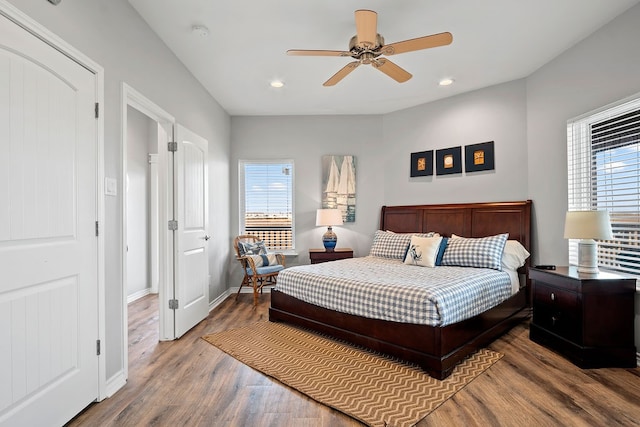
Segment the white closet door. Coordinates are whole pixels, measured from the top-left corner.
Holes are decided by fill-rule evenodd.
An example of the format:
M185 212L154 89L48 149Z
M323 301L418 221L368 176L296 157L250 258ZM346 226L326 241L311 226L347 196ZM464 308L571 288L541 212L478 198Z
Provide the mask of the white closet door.
M97 126L95 117L96 81L92 73L0 14L0 346L0 425L62 425L98 397L98 358L96 351L98 332L98 292L96 220L96 172Z

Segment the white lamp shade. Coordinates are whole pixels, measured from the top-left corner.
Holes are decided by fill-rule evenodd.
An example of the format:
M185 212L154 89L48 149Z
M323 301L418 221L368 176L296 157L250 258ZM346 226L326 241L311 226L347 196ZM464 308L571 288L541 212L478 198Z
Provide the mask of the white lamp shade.
M594 210L590 211L568 211L566 214L564 237L570 239L587 239L608 240L613 238L609 214L607 210Z
M316 226L328 226L343 225L342 212L338 209L318 209L316 215Z

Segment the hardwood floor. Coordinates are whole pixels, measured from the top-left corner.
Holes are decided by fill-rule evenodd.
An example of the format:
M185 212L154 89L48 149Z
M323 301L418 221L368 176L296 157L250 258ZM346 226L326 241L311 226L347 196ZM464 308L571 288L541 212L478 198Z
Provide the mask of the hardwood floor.
M241 294L239 302L231 295L203 321L179 340L171 342L158 342L157 319L157 298L151 294L129 305L129 378L126 386L109 399L92 405L67 425L74 426L360 426L358 422L309 398L247 367L201 339L203 335L268 319L269 294L262 294L258 308L253 311L251 294ZM416 426L640 426L640 368L583 370L554 353L528 339L528 323L522 323L489 346L506 356L420 422Z

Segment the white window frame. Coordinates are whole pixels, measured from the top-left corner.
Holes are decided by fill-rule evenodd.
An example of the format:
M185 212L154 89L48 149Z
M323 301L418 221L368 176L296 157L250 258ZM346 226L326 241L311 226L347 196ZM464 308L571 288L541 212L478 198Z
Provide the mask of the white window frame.
M640 128L640 93L630 98L567 121L568 179L568 207L569 211L605 209L609 211L612 221L614 240L599 242L599 267L632 275L640 279L640 262L636 261L636 257L640 258L640 154L622 154L613 150L622 150L628 147L637 150L640 142L632 142L636 138L640 141L640 136L634 133L630 137L628 128L614 120L638 111L627 119ZM614 122L608 124L611 128L601 133L609 134L617 132L633 140L627 144L623 140L617 144L615 138L592 142L592 126L607 121ZM578 254L578 240L569 240L569 259L571 264L577 264ZM625 172L631 167L630 175ZM605 162L601 157L609 157ZM613 142L612 147L606 147Z
M290 173L291 179L291 232L291 248L285 249L276 249L273 251L289 255L296 255L295 210L295 164L293 159L250 160L244 159L238 160L238 173L239 211L239 234L245 234L245 217L246 198L245 179L245 165L261 165L259 164L269 165L279 164L286 165L290 165L291 169ZM273 250L273 249L267 245L268 249Z

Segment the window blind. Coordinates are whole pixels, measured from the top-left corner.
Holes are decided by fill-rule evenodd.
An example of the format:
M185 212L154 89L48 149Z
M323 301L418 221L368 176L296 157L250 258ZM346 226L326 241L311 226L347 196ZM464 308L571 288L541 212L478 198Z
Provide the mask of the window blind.
M293 160L275 160L273 161L240 161L239 166L240 198L240 234L252 234L261 239L270 250L289 250L294 249L293 228L294 220L293 197Z
M609 210L613 234L613 240L599 242L598 251L600 267L640 276L640 98L583 117L569 122L567 127L568 145L568 202L569 210ZM577 264L577 241L569 240L569 255L570 263Z

